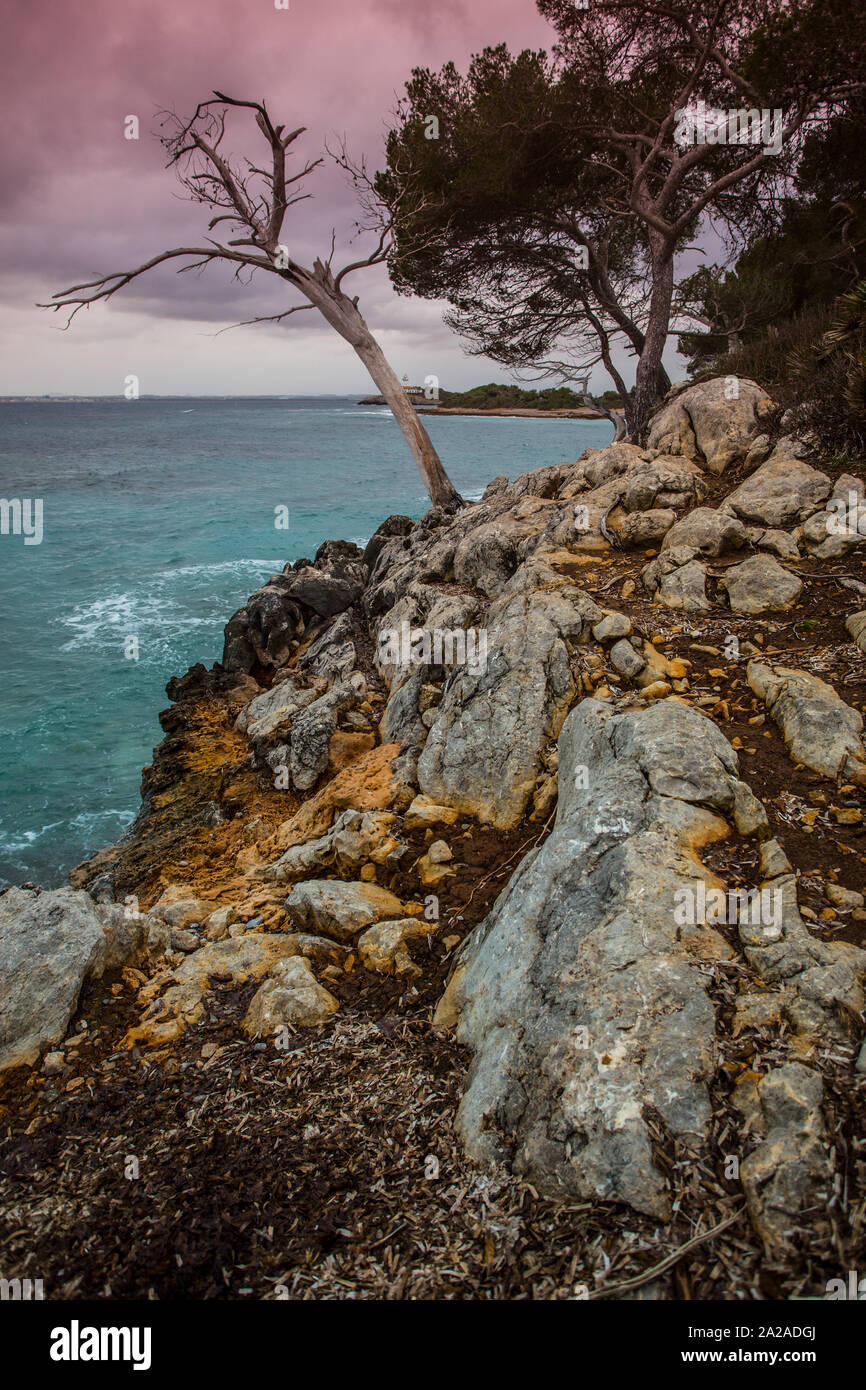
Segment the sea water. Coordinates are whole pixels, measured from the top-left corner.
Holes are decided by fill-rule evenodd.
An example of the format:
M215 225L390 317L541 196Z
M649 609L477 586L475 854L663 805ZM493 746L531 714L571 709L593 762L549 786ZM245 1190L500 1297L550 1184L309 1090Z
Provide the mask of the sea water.
M388 409L358 406L357 397L0 402L0 499L42 501L42 538L38 544L14 532L12 513L0 546L0 887L30 880L47 887L63 884L72 865L119 836L138 810L140 773L162 735L156 715L167 706L165 682L199 660L209 665L221 657L224 624L249 594L292 559L311 557L324 539L345 538L362 544L390 513L419 517L430 505L411 456ZM602 421L449 416L424 420L453 481L466 499L478 498L490 479L577 458L585 447L608 444L612 426ZM288 508L289 530L275 527Z

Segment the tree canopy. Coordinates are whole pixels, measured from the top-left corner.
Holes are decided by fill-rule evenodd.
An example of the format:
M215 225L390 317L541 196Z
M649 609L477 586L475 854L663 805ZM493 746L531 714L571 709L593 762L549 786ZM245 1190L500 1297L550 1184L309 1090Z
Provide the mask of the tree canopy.
M559 35L554 51L511 54L504 44L475 55L464 75L450 62L439 71L414 69L388 139L387 162L374 187L395 228L388 266L397 290L448 300L450 321L471 349L514 367L568 376L570 366L603 363L620 395L627 388L612 359L617 343L638 360L629 427L640 436L654 402L668 385L661 358L675 315L675 256L695 243L710 220L735 244L776 227L815 126L838 113L863 89L863 26L853 0L718 0L709 6L688 0L596 0L586 9L570 0L537 0Z

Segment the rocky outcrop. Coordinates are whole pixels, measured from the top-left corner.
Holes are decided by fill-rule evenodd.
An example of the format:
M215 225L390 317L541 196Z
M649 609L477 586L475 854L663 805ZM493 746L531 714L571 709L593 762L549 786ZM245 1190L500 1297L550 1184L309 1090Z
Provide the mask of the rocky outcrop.
M536 784L544 743L557 735L576 691L569 664L569 647L587 638L592 624L602 618L602 611L585 593L561 582L554 592L536 589L508 594L509 586L488 614L488 646L486 670L476 675L465 669L457 671L448 683L417 767L420 790L433 801L447 803L487 824L507 829L520 819Z
M288 1025L295 1027L310 1027L324 1022L339 1006L337 999L317 982L308 960L303 956L290 956L275 965L251 1002L243 1023L244 1031L252 1038L272 1036Z
M291 847L277 860L260 871L264 878L280 881L304 878L312 874L332 867L347 874L359 869L365 862L386 863L394 856L399 859L400 842L389 833L397 818L390 812L362 812L350 809L340 813L328 834Z
M204 1011L204 998L210 989L212 976L235 985L263 978L280 959L300 953L297 938L288 934L251 933L230 940L211 943L185 958L177 968L157 973L139 993L139 1002L144 1008L141 1022L127 1034L127 1046L164 1044L175 1040L190 1026L200 1019Z
M664 1176L653 1159L652 1116L697 1155L706 1138L712 1110L708 1092L720 1023L710 998L708 964L729 962L735 953L715 924L730 919L730 895L700 861L700 847L732 832L767 834L764 811L738 777L735 752L711 721L670 700L647 709L618 713L604 702L586 701L568 717L559 740L560 796L555 830L541 849L526 858L490 914L464 948L435 1018L472 1049L473 1059L457 1122L468 1151L480 1162L505 1161L541 1189L573 1197L623 1202L656 1218L668 1216L670 1199ZM813 1064L823 1048L849 1046L863 1008L866 951L812 937L798 911L796 880L777 841L761 847L764 883L737 905L738 933L752 974L743 976L735 1028L787 1022L792 1055L764 1073L743 1076L733 1093L755 1147L743 1158L742 1180L752 1221L772 1259L790 1254L797 1224L806 1220L815 1234L829 1235L823 1215L832 1187L832 1155L822 1113L823 1081ZM723 904L708 911L711 895Z
M9 903L27 927L8 956L23 982L0 1017L7 1069L56 1047L24 1085L29 1102L88 1083L88 1096L125 1066L151 1098L164 1081L171 1107L225 1091L257 1124L229 1117L225 1138L268 1130L285 1080L305 1093L278 1110L295 1149L342 1172L345 1153L387 1131L425 1172L427 1148L451 1165L444 1222L450 1232L452 1179L484 1192L533 1193L606 1205L610 1255L631 1274L657 1263L660 1221L668 1245L747 1205L724 1259L695 1266L712 1293L732 1294L731 1253L785 1274L785 1295L812 1286L799 1252L810 1239L826 1260L847 1218L832 1196L850 1182L852 1212L863 1199L850 1139L860 1123L855 1083L866 1064L861 843L866 765L860 708L866 698L866 614L836 611L866 588L856 576L863 485L831 463L816 469L796 439L775 440L777 411L753 383L723 379L672 393L654 421L646 449L622 442L488 486L479 504L386 520L364 548L331 542L272 577L227 624L224 664L170 681L163 740L143 778L144 809L126 837L75 873L92 891L62 899L69 923L56 929L43 894L0 895L0 971ZM107 964L135 966L104 987L119 1004L104 1075L81 1043L75 1000ZM364 1108L376 1094L383 1063L418 1095L398 1123L385 1096L369 1135ZM317 1131L324 1095L346 1081L344 1113L328 1136ZM492 1280L512 1268L495 1230ZM472 1055L452 1146L452 1115L466 1057ZM149 908L127 925L118 902L126 897ZM447 1098L428 1116L428 1082ZM387 1172L396 1151L380 1150L374 1172ZM466 1153L496 1173L466 1167Z
M714 1017L701 960L726 957L729 948L710 930L681 931L674 914L677 891L691 892L705 875L696 853L702 843L728 833L722 815L734 805L738 779L735 753L710 721L672 701L619 715L606 703L587 699L569 716L559 738L559 799L555 829L540 850L526 858L494 909L466 946L437 1016L440 1025L457 1024L457 1036L475 1054L457 1124L471 1154L482 1161L505 1157L536 1184L574 1196L624 1202L660 1218L670 1213L665 1180L654 1164L644 1111L651 1105L674 1133L702 1137L711 1112L706 1085L712 1066Z
M756 448L760 451L759 441L775 409L763 390L755 382L741 378L717 378L680 391L658 411L651 422L647 443L650 450L700 460L712 474L721 474L734 462L744 459Z
M670 609L681 609L688 612L699 612L708 610L710 606L706 594L706 568L695 558L696 550L689 546L666 549L641 572L641 579L644 587L656 596L659 602Z
M412 910L420 912L420 904L406 905L392 893L376 885L362 882L353 883L336 880L312 880L297 885L287 900L286 905L290 920L299 928L347 941L369 926L384 919L405 917Z
M318 619L329 619L351 607L360 596L367 576L367 569L359 547L347 542L329 541L319 548L314 565L304 559L286 567L282 574L272 576L268 583L251 596L246 605L233 616L226 627L222 665L229 672L251 672L257 668L272 669L285 665L307 630Z
M740 522L720 511L699 507L677 522L667 533L662 547L663 551L678 547L688 547L706 556L716 557L730 551L742 549L747 541L746 529Z

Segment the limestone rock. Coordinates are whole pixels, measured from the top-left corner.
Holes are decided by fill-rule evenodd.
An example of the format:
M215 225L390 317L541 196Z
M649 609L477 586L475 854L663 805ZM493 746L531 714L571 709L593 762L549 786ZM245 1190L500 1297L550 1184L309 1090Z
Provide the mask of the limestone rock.
M632 632L632 623L625 615L615 612L607 612L602 620L593 626L592 633L595 640L602 643L630 636Z
M448 682L417 768L420 790L431 799L475 816L484 823L507 829L518 822L534 790L545 742L557 735L574 694L567 644L587 639L591 625L602 619L602 610L580 590L564 583L557 591L518 591L520 583L528 578L519 572L511 581L518 593L505 592L488 613L488 654L485 672L475 675L467 668L457 668Z
M749 537L759 549L772 551L781 559L796 563L801 557L797 542L791 534L783 530L768 528L746 528L751 533Z
M722 505L722 510L749 522L759 523L772 528L784 527L807 517L826 499L831 489L830 478L799 459L786 442L782 441L766 461L731 494Z
M518 562L515 536L498 520L471 530L457 546L454 558L454 575L457 582L482 591L489 596L496 595L517 568Z
M696 559L672 570L663 577L659 586L657 596L659 601L669 608L693 612L707 611L710 605L706 597L706 569Z
M648 460L636 462L630 466L623 491L623 506L626 512L634 513L691 507L700 502L706 494L707 486L697 465L685 459L663 455Z
M732 611L756 614L790 608L795 604L802 593L803 583L782 566L772 556L756 555L729 569L719 583L726 590Z
M629 641L623 639L616 642L612 647L609 654L609 662L615 669L620 674L629 679L635 679L644 669L646 665L646 660Z
M398 897L377 885L361 882L347 882L339 880L312 880L296 885L286 902L286 908L292 923L306 930L348 941L360 931L383 918L398 918L406 915L406 906Z
M620 537L625 546L631 547L655 545L663 538L676 521L676 512L671 508L653 508L643 511L637 511L625 517L620 530Z
M217 941L225 939L228 935L230 927L235 919L235 908L230 905L218 908L209 914L205 922L205 936L210 941Z
M336 731L338 715L359 701L359 691L355 683L344 681L313 702L294 720L290 736L290 767L292 782L299 790L307 790L313 786L328 766L331 739Z
M711 472L720 474L733 463L744 460L763 431L763 425L772 404L760 386L748 379L738 378L736 399L731 399L729 378L720 377L689 387L664 404L651 421L647 441L648 450L702 460Z
M247 703L237 718L236 727L253 741L266 738L289 726L295 715L318 698L319 692L314 688L301 688L294 679L286 679L276 684Z
M426 854L417 861L416 868L422 884L426 887L437 887L445 878L454 876L455 870L447 866L453 858L452 852L446 842L438 839L431 844Z
M286 664L311 619L332 617L351 607L360 596L367 576L367 568L358 546L346 541L327 541L320 547L313 565L301 560L296 569L288 565L282 574L272 576L267 584L253 594L242 609L235 613L226 626L222 665L228 671L252 671L256 664L269 668L278 668Z
M335 867L342 872L352 872L369 859L379 849L390 842L389 851L398 845L388 833L396 818L391 812L362 812L348 809L340 814L327 834L300 845L290 847L275 863L260 871L261 877L279 882L304 877L326 868Z
M297 954L297 944L288 934L251 933L207 945L187 957L173 970L156 976L139 992L139 1003L146 1005L141 1024L127 1033L127 1045L153 1045L172 1041L181 1035L189 1024L199 1020L203 1011L203 998L211 986L211 975L235 985L262 978L281 957Z
M793 1244L791 1228L799 1222L807 1224L813 1242L827 1232L826 1208L832 1194L832 1174L822 1116L823 1084L819 1074L794 1061L773 1070L757 1084L757 1126L764 1140L742 1163L740 1172L751 1219L771 1257L782 1258Z
M35 1062L42 1050L62 1041L86 980L100 978L106 970L135 962L144 950L149 920L146 916L126 918L122 907L94 902L85 891L63 888L51 891L11 888L0 894L0 1071Z
M713 1070L714 1013L699 955L692 955L674 920L675 893L709 877L696 858L695 846L724 834L725 823L714 811L729 811L735 798L736 755L713 722L673 700L618 714L605 702L585 699L568 717L559 738L559 802L555 827L547 842L526 856L491 912L465 944L435 1020L440 1028L457 1024L457 1036L475 1055L456 1123L470 1155L481 1162L505 1158L544 1191L591 1199L622 1201L660 1219L670 1211L665 1179L655 1166L643 1108L655 1105L675 1134L701 1137L710 1114L706 1083ZM722 939L708 929L700 944L723 959L729 951ZM590 768L590 788L575 785L578 767Z
M422 829L439 825L450 825L456 823L460 813L454 808L437 804L421 793L412 802L404 814L404 826L407 831Z
M856 890L849 890L838 884L829 881L826 885L826 892L828 901L841 910L845 911L864 907L864 895Z
M308 960L300 954L278 962L254 996L243 1021L243 1029L250 1038L270 1037L283 1026L308 1027L323 1023L339 1006L337 999L316 980Z
M861 610L850 615L846 620L846 629L853 639L860 650L866 652L866 610Z
M793 759L834 780L840 776L866 787L866 754L861 737L863 719L859 712L846 704L826 682L808 673L787 667L770 665L754 660L747 666L747 678L754 693L763 700L780 730Z
M676 546L686 546L707 556L717 557L729 551L743 548L747 539L745 527L737 519L717 510L699 507L689 513L674 524L665 537L662 550L668 550Z
M322 677L330 681L346 680L355 668L357 656L353 633L353 625L350 613L341 613L298 655L297 666L298 670Z
M365 968L379 973L418 976L422 972L412 962L406 943L410 940L430 935L435 929L435 924L416 918L406 918L378 923L366 930L358 939L357 945L359 957Z

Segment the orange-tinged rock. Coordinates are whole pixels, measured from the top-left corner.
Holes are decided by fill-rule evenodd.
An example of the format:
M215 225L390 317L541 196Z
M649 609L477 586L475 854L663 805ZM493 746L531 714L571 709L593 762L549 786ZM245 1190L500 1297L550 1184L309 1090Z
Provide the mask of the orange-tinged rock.
M333 776L347 768L361 756L375 747L375 735L371 733L354 733L337 730L332 737L329 744L328 774Z
M401 750L398 742L378 746L363 754L324 785L315 795L305 802L291 818L280 825L274 835L257 846L258 862L272 862L289 848L325 834L331 827L337 813L350 808L365 811L407 806L413 798L413 790L405 785L393 772L392 763Z

